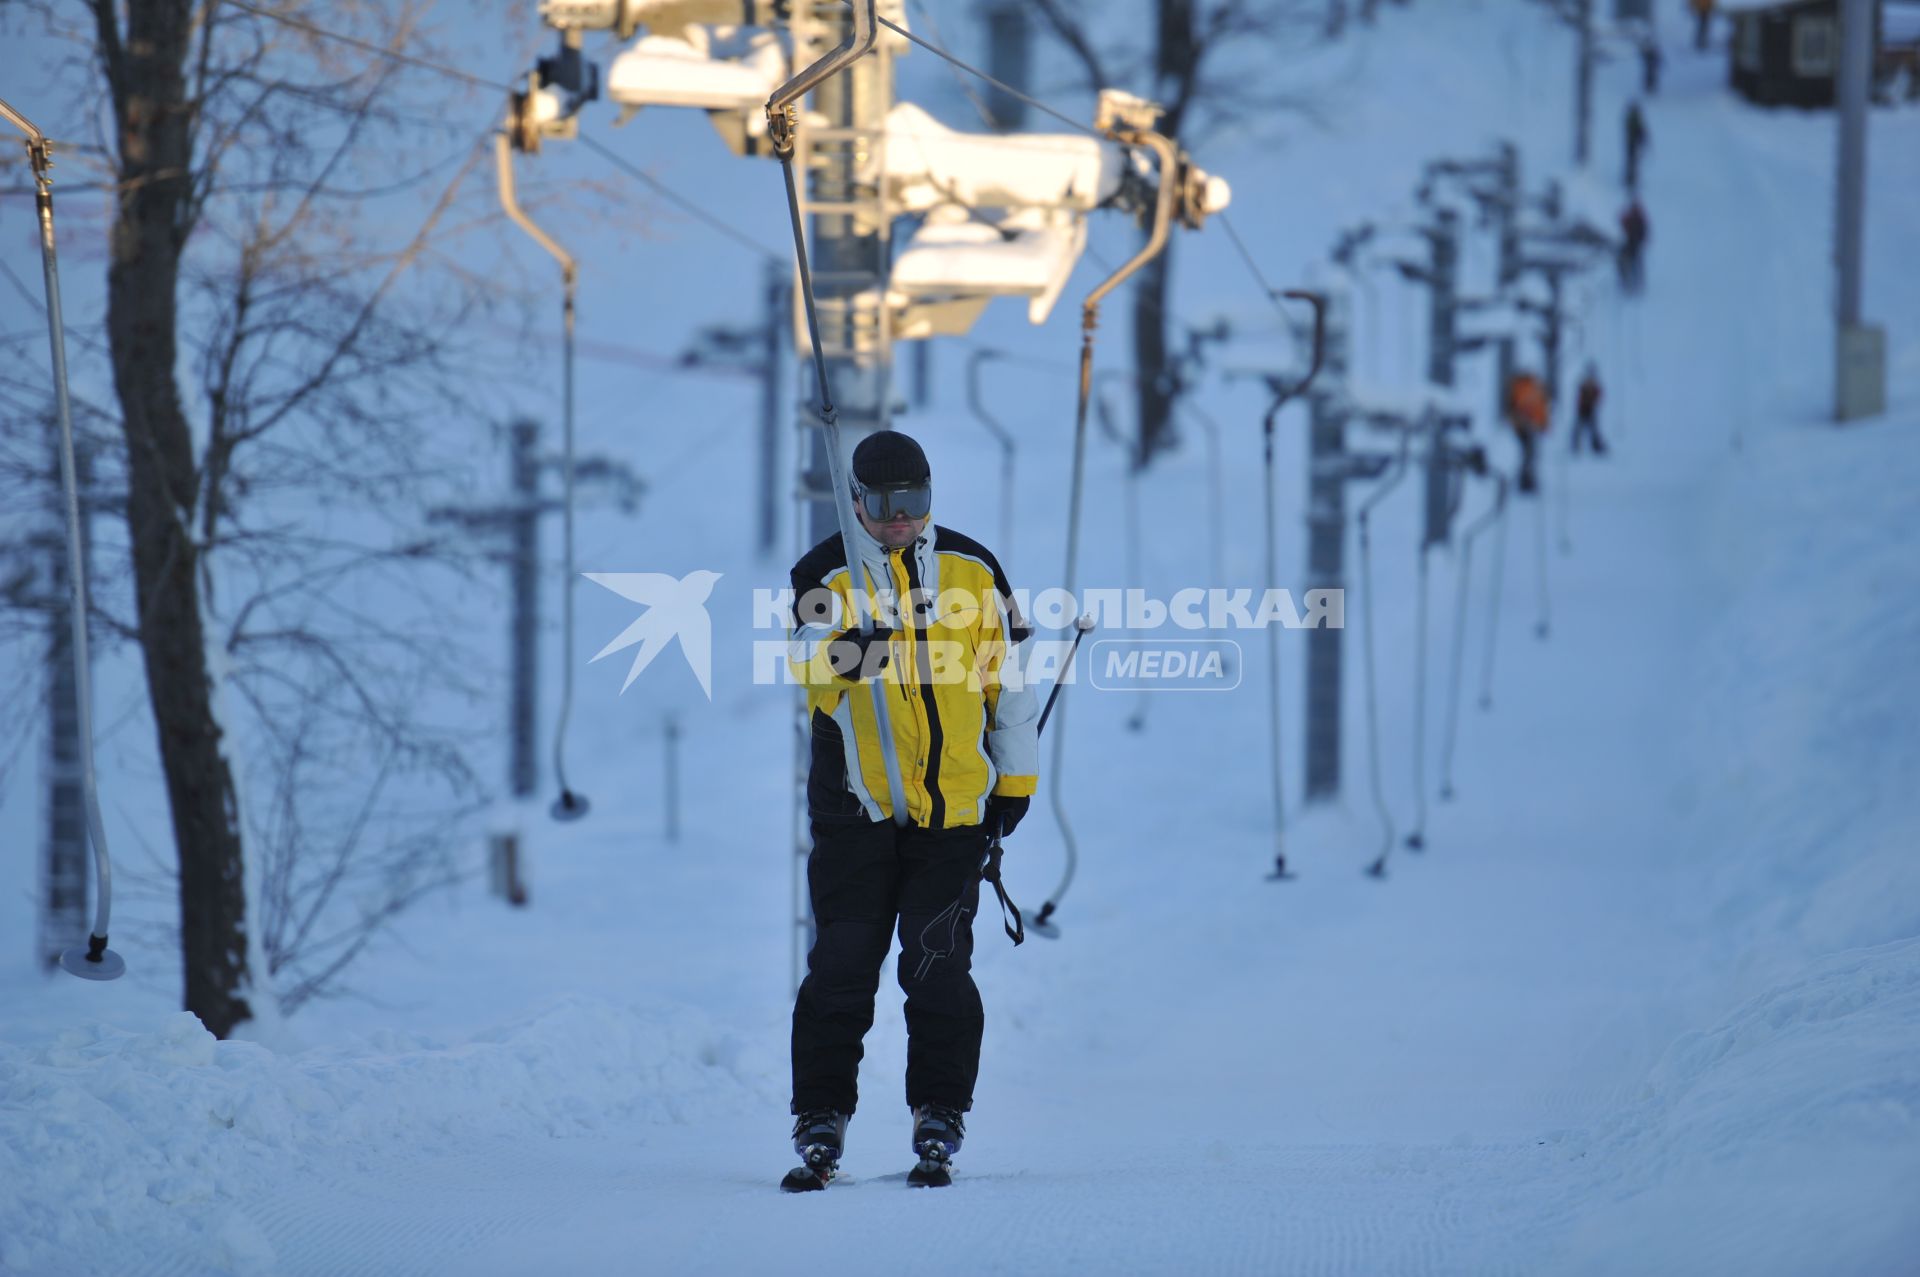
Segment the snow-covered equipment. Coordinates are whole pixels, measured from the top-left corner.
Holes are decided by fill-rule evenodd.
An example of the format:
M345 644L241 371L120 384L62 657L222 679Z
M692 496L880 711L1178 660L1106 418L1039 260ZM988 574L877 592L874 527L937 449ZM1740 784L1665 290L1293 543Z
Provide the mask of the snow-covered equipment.
M912 102L892 105L858 168L862 186L876 191L875 204L845 209L866 231L875 209L921 216L921 223L895 252L875 305L884 307L894 340L963 335L995 297L1023 297L1032 323L1045 322L1087 244L1086 214L1100 207L1145 214L1153 205L1152 183L1170 176L1179 186L1178 217L1194 228L1230 203L1230 185L1194 165L1183 152L1169 172L1157 175L1136 146L1111 135L1110 125L1122 121L1149 128L1160 108L1113 89L1102 91L1098 127L1081 134L975 134L949 129ZM574 40L585 30L610 30L625 40L647 30L613 60L607 80L608 97L622 108L621 123L646 106L702 109L731 150L740 155L779 154L759 105L783 93L792 60L782 7L758 0L546 0L542 18ZM875 40L914 40L904 27L876 14ZM796 107L817 80L787 101ZM803 211L826 212L814 201Z
M624 123L645 106L705 109L716 131L732 152L746 156L768 151L763 103L789 75L791 56L774 31L695 25L678 34L652 33L640 39L613 59L608 76L608 97L623 108L618 123Z
M560 792L549 810L554 820L575 821L588 813L589 800L572 790L566 777L565 747L573 700L574 662L574 591L577 574L574 569L575 399L575 317L578 271L576 259L524 211L517 198L512 151L536 151L542 137L571 137L573 116L562 110L553 89L539 82L548 76L544 59L541 70L531 78L527 93L513 95L505 128L495 136L497 189L503 209L512 220L554 258L561 270L563 289L563 586L563 618L562 691L553 744L553 761Z
M94 924L85 947L67 947L59 956L59 965L73 975L92 980L113 980L126 972L124 959L108 947L111 909L111 865L99 800L92 730L92 690L88 649L89 597L85 569L61 297L57 261L51 173L53 144L36 126L1 100L0 115L22 132L34 178L53 384L59 434L59 451L67 535L71 647L86 823L93 854L96 882Z

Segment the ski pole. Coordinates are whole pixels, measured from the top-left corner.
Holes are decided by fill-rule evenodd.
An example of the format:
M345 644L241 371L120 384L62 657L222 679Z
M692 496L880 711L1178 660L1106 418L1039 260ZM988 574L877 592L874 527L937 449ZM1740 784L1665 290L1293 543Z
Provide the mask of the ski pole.
M114 980L125 972L125 961L108 947L111 906L111 865L99 800L92 730L92 692L88 644L89 595L85 573L61 297L58 275L50 168L52 143L37 127L1 100L0 114L24 133L30 166L34 173L53 379L60 436L60 460L67 526L71 655L75 668L75 709L79 730L85 817L94 860L96 880L95 922L86 947L70 947L60 954L59 963L68 973L91 980Z
M1025 926L1021 912L1004 887L1001 870L1003 831L997 823L990 834L981 869L981 878L993 886L1003 912L1003 927L1016 948L1025 941ZM916 969L915 980L923 980L936 960L951 954L965 896L963 895L936 916L921 932L922 960ZM1036 737L1043 732L1054 707L1071 675L1079 644L1094 627L1093 617L1083 614L1075 622L1075 634L1061 673L1056 679L1041 712L1036 728ZM927 938L944 920L948 925L948 947L937 951L928 946Z
M1067 676L1072 670L1077 650L1085 636L1094 628L1095 624L1091 615L1082 615L1075 622L1075 635L1068 652L1065 664L1066 673L1056 679L1043 708L1036 727L1036 736L1043 733L1049 717L1067 682Z

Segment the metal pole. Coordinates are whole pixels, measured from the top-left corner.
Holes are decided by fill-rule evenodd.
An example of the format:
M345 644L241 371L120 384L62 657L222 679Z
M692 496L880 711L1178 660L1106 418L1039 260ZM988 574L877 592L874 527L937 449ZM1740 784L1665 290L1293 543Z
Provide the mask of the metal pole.
M1437 230L1431 234L1430 329L1428 379L1436 385L1452 386L1455 382L1457 295L1457 273L1459 253L1459 216L1454 210L1444 208L1437 211Z
M1270 624L1267 647L1270 735L1270 776L1274 823L1274 872L1276 877L1288 876L1285 852L1285 815L1279 645L1282 627ZM1277 497L1275 487L1274 429L1277 411L1269 411L1263 425L1263 476L1264 488L1266 589L1279 589L1279 572L1277 538Z
M108 948L111 905L111 865L100 806L92 736L92 694L88 640L89 604L65 347L63 308L59 284L51 184L52 146L44 133L2 101L0 115L25 134L29 161L34 173L51 362L59 437L59 452L66 520L69 597L74 673L74 700L79 728L82 787L87 827L94 854L96 884L95 921L86 948L71 947L60 954L60 965L70 973L87 979L112 980L125 973L125 960Z
M42 869L38 951L49 970L58 965L59 954L86 926L87 880L87 836L80 753L81 743L76 701L76 674L70 629L58 605L49 607L48 661L47 820ZM51 507L56 535L48 540L50 597L64 600L70 591L66 546L58 534L61 511L57 487ZM76 446L76 472L84 490L91 470L88 452ZM90 539L83 509L82 560L90 569ZM55 439L54 468L58 470L58 443Z
M1478 538L1504 516L1507 494L1507 479L1494 471L1491 476L1496 486L1495 502L1482 517L1466 529L1463 535L1457 565L1457 586L1451 666L1442 762L1442 778L1439 796L1444 801L1451 801L1455 795L1453 766L1458 730L1460 690L1462 685L1473 555Z
M1835 419L1844 421L1884 412L1885 386L1885 332L1863 324L1862 316L1862 278L1866 176L1866 138L1874 37L1875 7L1873 0L1842 0L1840 11L1841 54L1836 88L1839 120L1835 240L1837 315L1835 390Z
M781 405L782 337L790 323L786 267L774 261L766 267L764 287L765 313L761 331L760 456L759 460L760 514L757 546L762 556L774 552L778 538L780 409Z
M519 419L511 425L513 507L509 520L511 532L510 573L512 598L510 716L511 740L509 781L512 794L517 798L530 797L538 787L538 758L536 740L538 713L539 527L540 462L537 454L538 424L529 419Z
M1842 0L1840 29L1841 53L1837 86L1839 115L1839 153L1836 222L1837 308L1840 325L1857 325L1861 320L1861 309L1867 106L1873 27L1873 0Z
M843 449L830 366L837 361L847 372L857 403L876 415L875 428L885 428L887 334L883 300L869 272L835 270L857 287L840 298L847 305L838 313L843 325L831 347L825 342L805 233L796 162L811 170L811 147L797 124L800 100L817 88L817 105L831 119L850 118L856 103L867 113L884 112L884 98L890 97L890 73L885 56L865 58L877 40L874 0L865 3L830 18L848 33L830 50L774 93L767 106L769 125L781 162L806 322L820 398L818 452L824 454L827 482L812 512L817 523L829 516L841 539L857 622L864 635L875 629L877 600L862 586L863 568L845 466L850 454ZM910 817L887 698L885 676L865 683L886 771L893 824L905 827ZM829 132L827 142L845 147L843 154L829 154L828 163L838 183L829 193L843 208L854 196L855 161L869 156L860 145L877 145L877 130L846 127ZM884 266L885 216L872 216L873 234L860 236L851 213L818 215L816 222L847 261L859 262L858 248L878 249ZM882 309L873 341L865 348L879 366L874 377L862 378L858 306L864 296ZM876 213L884 213L883 180L875 185ZM877 93L865 77L880 67L881 85ZM816 189L829 178L823 170L814 176Z
M1550 423L1557 415L1561 397L1562 287L1562 273L1557 269L1548 272L1549 307L1544 326L1544 346L1547 401Z
M1159 160L1155 211L1148 240L1132 257L1090 292L1082 304L1082 327L1072 473L1069 504L1064 589L1070 597L1075 591L1080 523L1085 475L1085 449L1087 418L1093 395L1094 338L1102 299L1164 251L1178 203L1177 177L1179 159L1176 145L1158 134L1137 130L1113 130L1109 137L1124 144L1152 149ZM1051 937L1059 934L1048 922L1077 874L1078 847L1066 813L1064 787L1064 705L1053 742L1049 770L1051 805L1066 857L1061 880L1032 922L1035 933Z
M1330 298L1325 345L1325 375L1329 380L1309 395L1309 412L1306 585L1309 590L1345 590L1347 452L1345 443L1346 409L1343 389L1349 370L1349 315L1336 294ZM1304 800L1309 803L1336 799L1342 786L1342 704L1344 628L1317 625L1306 634Z
M1428 616L1430 547L1423 543L1418 553L1415 637L1414 720L1412 733L1413 773L1416 802L1416 811L1413 826L1405 838L1405 845L1412 850L1423 850L1426 813L1425 767L1426 731L1426 677L1428 641Z
M678 752L680 732L676 717L669 715L666 721L664 736L665 769L664 794L665 820L665 836L668 844L678 844L680 831L679 794L679 763Z
M1578 29L1575 107L1575 165L1584 169L1589 162L1593 87L1593 70L1595 53L1593 22L1593 0L1576 0Z
M1500 145L1500 165L1499 172L1501 197L1497 206L1498 218L1498 284L1503 290L1517 278L1519 267L1519 230L1518 225L1522 188L1518 149L1512 142L1503 141Z
M815 64L774 96L787 102L796 87L814 94L813 111L828 121L825 130L799 129L795 168L810 175L800 192L809 203L823 203L837 211L811 213L811 266L828 379L839 415L837 425L849 448L868 434L888 427L892 351L884 297L888 274L890 216L884 205L884 185L872 170L882 162L883 124L894 94L891 57L881 43L868 54L818 73L824 62ZM810 431L809 464L803 482L811 502L808 535L814 542L830 536L840 525L840 510L851 498L843 485L834 491L833 467L847 457L827 457L827 431ZM869 41L874 33L854 28L870 6L858 3L851 9L830 5L800 25L816 39L796 51L796 61L820 52L816 42L834 39L833 56ZM865 198L873 203L864 217L845 211Z
M566 769L566 741L572 709L574 672L574 572L575 394L575 319L578 271L576 258L525 213L518 200L512 160L512 140L506 131L495 134L497 192L504 211L555 260L561 270L563 286L563 439L562 479L563 487L562 680L561 703L552 743L553 763L560 792L549 811L555 820L580 820L591 808L586 797L571 790Z
M998 80L1024 92L1028 89L1030 76L1030 37L1027 5L1019 3L994 3L983 14L987 30L990 72ZM986 100L992 128L1001 132L1018 130L1025 125L1027 108L1025 102L995 87L987 91Z

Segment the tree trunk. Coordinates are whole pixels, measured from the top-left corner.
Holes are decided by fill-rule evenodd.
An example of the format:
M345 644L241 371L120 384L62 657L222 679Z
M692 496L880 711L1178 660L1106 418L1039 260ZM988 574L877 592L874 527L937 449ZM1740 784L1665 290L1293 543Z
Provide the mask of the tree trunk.
M1133 319L1134 365L1137 378L1138 430L1134 463L1139 469L1149 465L1159 453L1171 449L1176 441L1172 417L1174 400L1172 371L1169 365L1167 324L1170 275L1174 245L1171 238L1162 253L1140 271L1133 289L1134 315Z
M108 325L115 385L123 416L128 468L127 514L139 611L139 634L177 849L185 1007L221 1038L250 1017L243 857L233 782L215 717L197 582L198 554L189 537L197 493L194 446L175 377L178 267L193 215L191 111L182 68L192 33L191 7L176 0L138 0L129 6L126 39L119 41L111 0L100 3L101 53L115 103L121 177L108 276Z

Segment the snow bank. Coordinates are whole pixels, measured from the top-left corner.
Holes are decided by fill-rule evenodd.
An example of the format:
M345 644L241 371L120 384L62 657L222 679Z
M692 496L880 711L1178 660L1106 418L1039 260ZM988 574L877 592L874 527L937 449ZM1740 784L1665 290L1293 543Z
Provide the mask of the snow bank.
M1700 895L1713 903L1712 928L1752 992L1785 977L1819 955L1920 936L1920 859L1914 856L1913 776L1920 775L1920 741L1911 714L1920 701L1920 674L1911 657L1920 647L1920 560L1911 531L1912 494L1920 483L1920 451L1913 447L1914 420L1895 418L1847 430L1765 432L1744 441L1740 480L1724 485L1710 513L1711 541L1726 594L1711 610L1695 682L1701 696L1687 747L1702 788L1727 796L1696 813L1696 836L1739 850L1704 863Z
M1920 1018L1920 939L1835 955L1739 1007L1712 1028L1677 1040L1650 1078L1647 1097L1610 1121L1582 1157L1599 1175L1571 1241L1594 1271L1618 1271L1624 1237L1668 1271L1791 1273L1853 1271L1862 1257L1920 1256L1920 1156L1920 1052L1914 1051Z
M277 1261L265 1233L238 1205L278 1179L323 1167L389 1158L406 1151L485 1139L550 1139L589 1134L611 1124L690 1122L739 1105L756 1084L743 1075L741 1045L684 1007L618 1007L575 996L517 1024L457 1044L383 1032L368 1051L278 1055L254 1043L217 1040L188 1012L169 1014L149 1033L76 1027L40 1049L0 1048L0 1271L61 1273L123 1271L126 1238L139 1238L142 1254L193 1254L197 1271L273 1272Z

